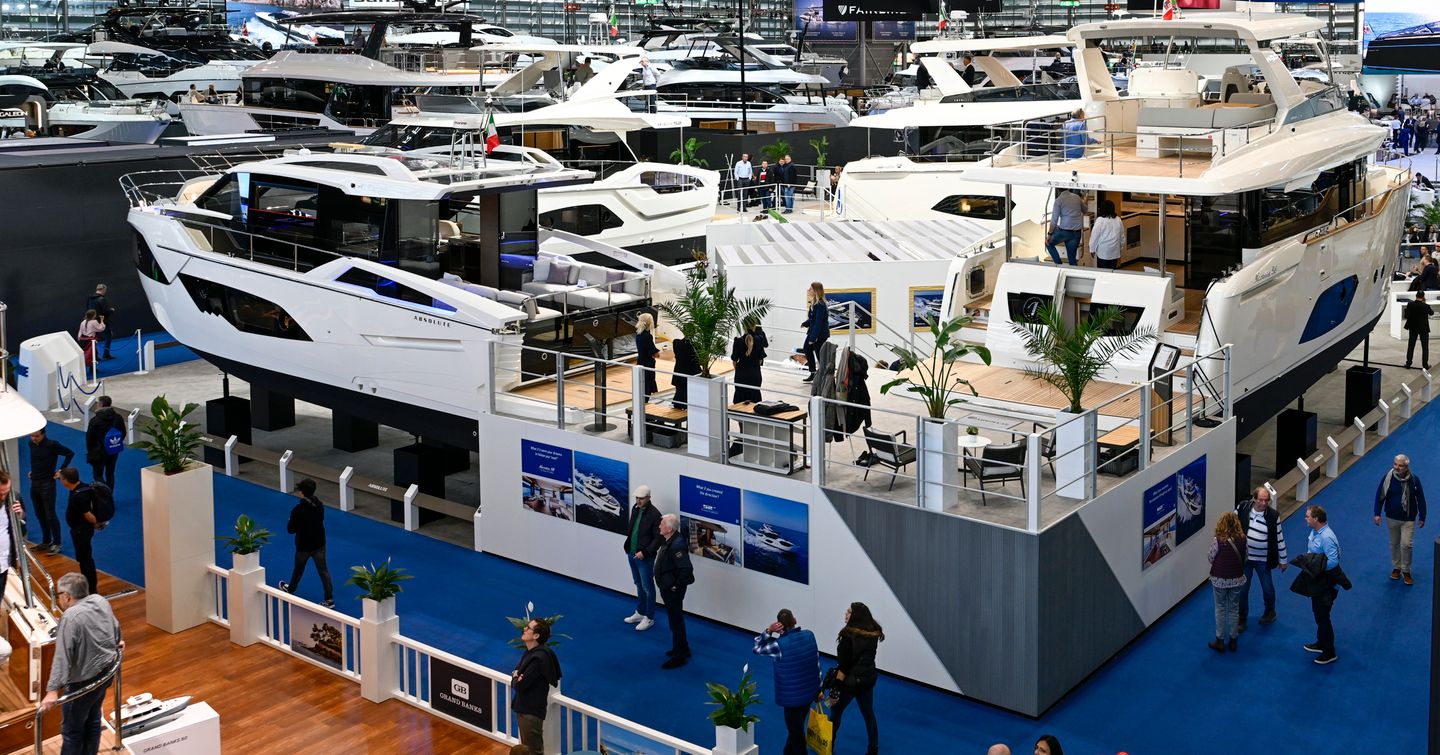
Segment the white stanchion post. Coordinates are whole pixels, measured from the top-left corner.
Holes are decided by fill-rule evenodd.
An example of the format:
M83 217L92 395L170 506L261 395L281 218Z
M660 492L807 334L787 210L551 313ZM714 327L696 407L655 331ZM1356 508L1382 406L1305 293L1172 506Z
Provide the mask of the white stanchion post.
M95 394L88 397L83 406L83 423L84 427L88 428L91 420L94 409L94 405L98 400L100 394L97 390Z
M279 479L280 491L289 493L292 490L289 466L293 457L293 450L286 450L281 456L279 460Z
M1357 457L1363 456L1366 452L1366 427L1363 419L1356 416L1353 420L1353 425L1358 432L1352 446L1352 453Z
M825 468L826 448L823 416L824 410L823 399L819 396L812 396L809 403L807 431L810 435L808 442L810 457L812 485L823 486L826 472Z
M631 426L632 430L632 442L634 446L643 448L648 430L645 413L644 377L643 368L635 364L632 368Z
M145 341L142 351L143 364L146 365L146 371L152 371L156 369L155 362L155 341Z
M148 374L144 357L144 345L142 333L141 329L136 329L134 334L136 343L137 368L133 374L138 375L143 375Z
M399 684L398 667L394 654L395 640L399 633L399 617L394 614L394 597L381 603L365 600L365 609L359 622L359 638L360 652L359 661L361 693L366 700L378 703L388 700Z
M225 475L228 477L235 477L236 473L236 453L235 448L238 443L238 435L232 435L226 441L223 448L225 464Z
M413 501L419 493L418 484L411 484L404 494L403 506L404 508L404 530L414 532L418 527L418 508Z
M1390 405L1385 400L1381 399L1378 405L1381 410L1382 414L1378 424L1378 432L1381 438L1386 437L1390 434Z
M1333 479L1339 476L1339 461L1338 457L1339 451L1339 443L1331 436L1327 436L1326 443L1331 453L1326 462L1325 475L1329 478Z
M242 569L232 568L228 572L226 601L231 643L247 647L258 642L265 630L265 596L259 588L265 584L265 569L258 564L258 557Z
M1402 414L1403 418L1408 419L1412 418L1413 414L1413 398L1412 391L1408 384L1402 383L1400 387L1403 394L1403 403Z
M140 409L137 408L132 410L128 415L126 420L127 430L126 436L127 440L127 445L133 444L138 441L137 430L137 426Z
M1271 482L1266 482L1261 486L1266 489L1269 494L1272 508L1278 509L1278 493Z
M1423 400L1427 403L1433 401L1433 380L1429 369L1422 369L1422 378L1424 382L1422 393Z
M481 508L477 507L472 517L473 521L473 550L477 552L484 552L482 540L481 519Z
M1308 501L1310 496L1309 485L1310 480L1309 476L1311 469L1306 463L1304 459L1297 459L1297 468L1303 473L1296 487L1296 500L1303 503Z
M350 482L354 474L354 470L353 466L348 466L343 469L338 478L339 492L339 504L340 510L348 512L354 510L354 493L350 486Z

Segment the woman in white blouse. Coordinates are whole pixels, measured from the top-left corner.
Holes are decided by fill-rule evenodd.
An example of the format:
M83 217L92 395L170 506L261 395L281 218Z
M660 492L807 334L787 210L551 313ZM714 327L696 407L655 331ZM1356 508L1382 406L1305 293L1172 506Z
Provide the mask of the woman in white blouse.
M1125 236L1124 224L1117 216L1114 204L1111 200L1101 200L1098 205L1098 213L1090 233L1090 251L1095 255L1097 267L1105 269L1117 269Z

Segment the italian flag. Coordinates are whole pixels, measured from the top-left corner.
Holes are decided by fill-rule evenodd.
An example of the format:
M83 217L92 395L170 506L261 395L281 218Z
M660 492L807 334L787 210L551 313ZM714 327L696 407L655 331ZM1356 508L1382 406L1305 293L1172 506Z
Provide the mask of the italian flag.
M496 126L493 112L490 112L485 129L485 153L487 155L500 145L500 140Z
M1165 0L1163 19L1166 20L1174 20L1179 17L1179 10L1177 0Z
M612 11L612 15L609 21L610 28L609 33L610 37L613 38L617 37L619 32L618 23L618 14Z

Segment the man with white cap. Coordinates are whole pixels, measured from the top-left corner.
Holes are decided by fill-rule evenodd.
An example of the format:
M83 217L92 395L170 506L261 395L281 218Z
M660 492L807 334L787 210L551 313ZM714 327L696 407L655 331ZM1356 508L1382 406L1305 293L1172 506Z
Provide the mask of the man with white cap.
M661 515L651 503L651 491L647 485L640 485L633 490L634 503L631 509L624 546L637 592L636 611L623 621L635 625L637 631L647 630L653 626L656 601L656 591L654 579L654 567L656 554L663 542L659 531Z

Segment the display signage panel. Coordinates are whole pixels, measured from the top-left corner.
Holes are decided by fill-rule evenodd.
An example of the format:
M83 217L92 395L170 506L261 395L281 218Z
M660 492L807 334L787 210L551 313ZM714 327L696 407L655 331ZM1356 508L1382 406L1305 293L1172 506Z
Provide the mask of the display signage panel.
M430 674L430 705L434 710L486 731L493 731L493 681L479 674L432 657L429 664Z

